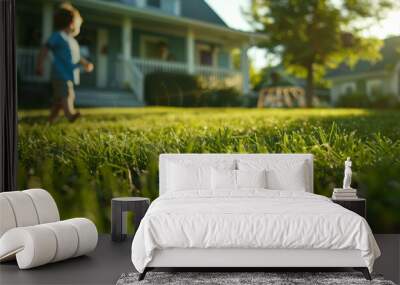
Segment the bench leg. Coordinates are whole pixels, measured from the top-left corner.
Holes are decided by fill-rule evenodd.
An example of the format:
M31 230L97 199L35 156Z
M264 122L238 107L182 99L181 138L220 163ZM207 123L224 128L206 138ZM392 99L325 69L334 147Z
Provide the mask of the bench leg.
M142 281L145 277L147 272L148 272L148 268L145 268L143 272L139 274L138 281Z
M371 276L367 267L356 267L358 268L353 268L356 270L362 272L366 280L372 280Z

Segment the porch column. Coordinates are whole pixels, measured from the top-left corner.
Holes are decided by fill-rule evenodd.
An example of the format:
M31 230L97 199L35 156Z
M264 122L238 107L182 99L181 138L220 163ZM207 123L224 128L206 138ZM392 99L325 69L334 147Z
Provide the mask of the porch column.
M122 27L122 45L123 72L122 77L123 75L123 83L128 82L132 79L130 77L129 74L130 74L129 69L130 60L132 59L132 22L130 18L126 16L123 20Z
M227 47L227 49L229 53L229 58L228 56L229 62L229 67L232 71L233 70L235 69L233 57L234 52L232 47Z
M242 86L242 90L243 94L248 94L250 91L250 86L249 67L249 63L248 56L247 51L248 53L249 46L248 44L244 44L241 49L241 65L242 79L243 81Z
M96 86L99 88L103 88L107 87L108 83L108 70L109 72L108 63L108 55L106 51L104 51L104 48L108 46L109 42L109 34L108 30L103 28L99 28L97 31L97 41L96 56L97 60L96 65Z
M187 33L186 42L187 63L188 73L190 74L194 74L195 72L195 38L193 30L189 29Z
M49 38L53 31L53 18L54 8L52 3L50 2L44 2L42 6L42 13L41 42L43 44L45 44ZM48 60L47 59L44 65L44 69L43 78L47 80L50 78L50 61Z
M214 47L212 52L213 66L214 68L218 68L218 67L219 61L218 63L219 57L219 48L215 47Z

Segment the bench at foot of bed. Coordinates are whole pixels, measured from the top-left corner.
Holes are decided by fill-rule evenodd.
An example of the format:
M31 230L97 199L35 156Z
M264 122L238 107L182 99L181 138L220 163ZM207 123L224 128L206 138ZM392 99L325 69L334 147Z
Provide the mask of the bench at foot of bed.
M361 271L364 276L366 280L372 280L371 276L367 267L354 267L353 269L357 271ZM140 281L144 280L145 277L147 272L148 272L152 270L156 268L154 268L146 267L143 272L139 274L138 281ZM239 269L238 267L237 272L242 272L247 270ZM212 269L209 270L212 271Z

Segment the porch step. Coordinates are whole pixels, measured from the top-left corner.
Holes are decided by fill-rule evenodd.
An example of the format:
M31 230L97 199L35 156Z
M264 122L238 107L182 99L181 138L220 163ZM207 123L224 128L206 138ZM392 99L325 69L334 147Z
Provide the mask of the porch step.
M139 101L133 93L131 92L119 90L109 90L87 89L76 89L76 96L75 105L81 107L139 107L144 106L144 103Z

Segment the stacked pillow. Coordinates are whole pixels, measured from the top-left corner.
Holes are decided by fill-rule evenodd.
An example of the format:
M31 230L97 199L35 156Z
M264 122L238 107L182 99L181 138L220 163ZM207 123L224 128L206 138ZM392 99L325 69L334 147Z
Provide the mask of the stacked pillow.
M167 191L188 191L192 190L203 191L209 191L213 189L212 170L215 169L215 170L228 172L236 169L236 161L219 159L214 161L211 166L208 162L203 162L199 160L194 161L182 160L169 161L167 167L167 179L166 183Z
M277 160L249 159L238 161L238 169L250 171L255 171L261 169L265 169L267 172L267 188L272 190L305 191L310 188L309 186L311 182L307 178L309 177L308 172L312 171L307 168L308 165L306 160Z
M232 191L244 189L263 189L274 190L305 191L308 187L306 161L302 160L292 161L282 160L270 161L254 159L241 159L237 160L218 161L209 165L197 162L177 161L168 163L167 187L167 191L211 191L215 192L220 191Z

